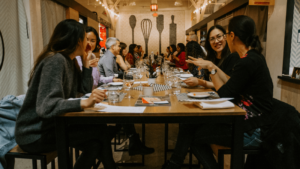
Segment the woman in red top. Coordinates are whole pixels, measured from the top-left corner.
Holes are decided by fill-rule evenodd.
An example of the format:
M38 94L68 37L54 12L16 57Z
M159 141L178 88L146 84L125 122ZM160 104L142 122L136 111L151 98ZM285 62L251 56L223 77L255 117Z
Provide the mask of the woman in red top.
M177 48L177 52L179 52L175 55L174 53L173 57L174 58L170 61L176 64L176 67L182 68L183 70L187 70L188 68L187 64L185 60L186 60L185 53L185 47L183 43L178 43Z

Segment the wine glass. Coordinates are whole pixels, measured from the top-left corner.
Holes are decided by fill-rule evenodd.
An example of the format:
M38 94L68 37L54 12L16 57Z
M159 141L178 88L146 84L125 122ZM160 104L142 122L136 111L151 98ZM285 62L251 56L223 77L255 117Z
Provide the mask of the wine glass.
M132 87L134 83L134 75L133 71L127 70L129 71L125 71L123 77L124 75L123 79L123 83L124 89L128 91L128 96L125 98L133 98L130 94L130 90Z

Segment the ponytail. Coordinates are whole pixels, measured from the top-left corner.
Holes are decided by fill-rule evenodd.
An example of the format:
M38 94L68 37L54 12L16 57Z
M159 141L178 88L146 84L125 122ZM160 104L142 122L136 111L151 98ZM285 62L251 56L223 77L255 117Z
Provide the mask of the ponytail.
M256 26L254 20L249 17L244 15L240 15L235 17L234 17L230 20L228 28L229 33L230 32L234 32L234 34L247 46L245 47L250 47L255 50L260 54L261 54L263 49L261 45L261 43L258 36L256 34Z
M251 49L253 49L257 51L258 53L262 53L263 47L262 49L261 43L258 36L256 35L251 35L253 36L249 36L246 40L245 44L247 47L251 47Z

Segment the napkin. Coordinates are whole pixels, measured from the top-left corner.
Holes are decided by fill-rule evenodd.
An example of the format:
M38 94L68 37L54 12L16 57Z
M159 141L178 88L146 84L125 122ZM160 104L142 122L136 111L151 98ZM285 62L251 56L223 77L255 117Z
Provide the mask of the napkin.
M219 102L203 102L195 103L193 104L201 108L202 109L217 109L232 108L234 107L234 104L232 102L228 101L223 101Z
M168 104L170 102L166 101L159 101L155 102L152 103L156 104Z

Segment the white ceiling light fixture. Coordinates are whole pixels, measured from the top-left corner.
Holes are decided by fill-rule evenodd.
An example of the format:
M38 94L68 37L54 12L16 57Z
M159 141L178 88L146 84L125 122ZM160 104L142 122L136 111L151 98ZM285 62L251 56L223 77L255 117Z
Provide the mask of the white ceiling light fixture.
M175 1L174 5L177 6L182 6L183 4L182 0L175 0Z

